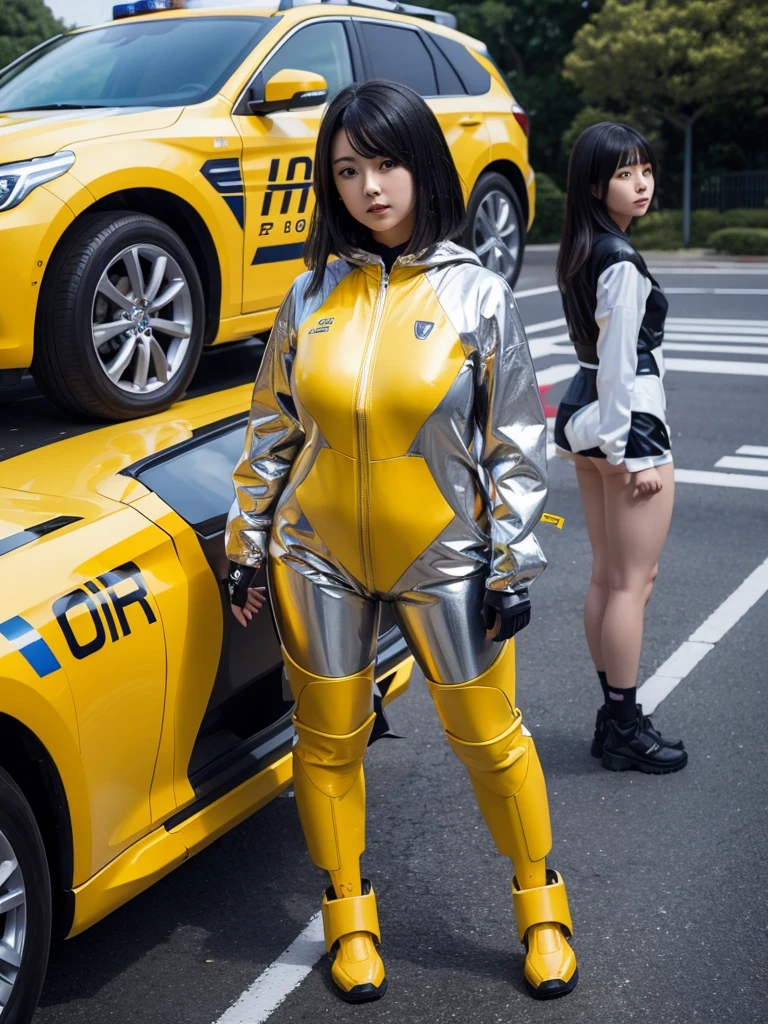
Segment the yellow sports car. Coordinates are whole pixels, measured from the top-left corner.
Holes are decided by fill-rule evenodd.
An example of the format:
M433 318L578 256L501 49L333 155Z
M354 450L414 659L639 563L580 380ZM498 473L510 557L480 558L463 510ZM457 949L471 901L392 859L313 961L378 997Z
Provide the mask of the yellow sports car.
M14 458L0 467L0 888L0 1022L23 1024L32 1017L45 973L51 930L73 937L186 860L282 791L291 782L292 704L283 688L280 649L269 612L263 611L246 630L237 624L228 607L223 529L233 493L231 471L241 452L251 387L247 385L188 401L140 423L109 426ZM387 728L381 708L407 687L413 662L398 631L390 620L381 621L377 668L377 734Z
M204 347L243 338L268 329L288 286L303 267L301 258L314 202L312 188L314 148L326 98L347 83L378 77L400 80L427 98L447 137L469 200L465 244L474 248L487 266L515 282L534 209L534 175L528 161L528 120L480 42L455 31L453 15L382 0L223 2L219 0L141 0L116 5L112 23L66 33L36 48L0 72L0 383L11 383L30 367L40 388L65 410L113 420L149 415L168 407L186 391Z

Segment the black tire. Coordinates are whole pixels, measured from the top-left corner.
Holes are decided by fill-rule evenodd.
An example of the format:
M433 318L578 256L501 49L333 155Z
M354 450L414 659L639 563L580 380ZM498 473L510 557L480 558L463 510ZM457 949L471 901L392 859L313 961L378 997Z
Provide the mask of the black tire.
M526 237L526 224L518 196L507 178L496 172L488 172L480 176L470 196L467 206L467 228L462 243L468 248L477 252L479 247L477 243L478 227L477 220L480 209L484 202L499 194L508 202L514 225L513 233L517 247L517 255L512 268L500 268L494 264L502 261L485 258L482 253L478 253L485 266L503 275L512 288L515 284L522 268Z
M65 411L100 419L123 420L154 414L168 408L184 394L194 374L202 351L205 315L205 302L199 274L194 262L181 238L160 220L143 213L86 214L78 220L77 229L57 250L46 273L38 305L32 374L43 393ZM179 266L189 289L192 318L189 342L181 363L166 384L145 393L130 393L109 379L93 343L92 326L98 283L103 273L123 250L135 245L155 246L167 253Z
M24 888L26 917L24 942L21 951L21 959L5 1008L0 1001L0 1021L4 1024L27 1024L31 1021L40 996L47 967L50 946L52 905L49 871L43 842L33 813L26 799L10 775L0 768L0 832L12 849L18 863ZM0 913L0 941L3 937L10 915Z

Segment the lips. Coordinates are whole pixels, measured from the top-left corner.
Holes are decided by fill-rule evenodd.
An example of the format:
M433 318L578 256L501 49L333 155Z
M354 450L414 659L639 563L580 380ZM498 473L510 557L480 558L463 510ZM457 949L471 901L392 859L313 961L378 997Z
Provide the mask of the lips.
M634 205L645 205L649 202L649 198L642 198L635 201Z
M374 204L368 208L368 213L380 213L384 212L389 209L389 206L384 204Z

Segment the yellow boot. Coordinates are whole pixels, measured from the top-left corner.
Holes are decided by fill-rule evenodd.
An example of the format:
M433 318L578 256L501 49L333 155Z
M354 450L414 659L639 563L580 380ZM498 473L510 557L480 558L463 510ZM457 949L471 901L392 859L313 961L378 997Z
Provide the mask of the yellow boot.
M499 851L512 859L515 869L512 890L519 937L526 945L525 976L529 993L540 1000L565 995L576 987L578 976L575 954L566 940L573 932L564 883L556 872L546 871L545 858L552 846L545 782L533 741L522 725L522 717L515 705L514 641L509 640L492 666L478 678L462 684L446 685L427 680L449 743L469 774L480 809Z
M386 990L385 969L376 948L380 938L375 896L369 881L360 879L359 859L365 847L365 789L362 762L375 717L373 710L373 664L355 676L336 678L318 677L304 671L282 651L295 703L294 724L299 738L293 752L295 797L310 856L315 864L329 872L332 884L324 895L322 907L326 949L335 956L330 973L340 996L348 1002L363 1002L381 998Z

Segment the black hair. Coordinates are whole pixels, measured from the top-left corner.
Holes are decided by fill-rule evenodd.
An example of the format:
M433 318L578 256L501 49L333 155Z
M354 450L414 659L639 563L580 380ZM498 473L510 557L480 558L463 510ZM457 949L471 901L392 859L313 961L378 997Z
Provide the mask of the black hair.
M386 157L407 168L413 175L416 194L414 231L403 253L419 252L458 235L464 227L465 207L458 173L444 136L435 115L416 92L401 84L374 78L362 84L349 85L336 93L323 118L318 135L314 169L314 185L316 200L304 253L305 263L314 271L306 294L319 292L329 256L348 257L365 246L370 237L363 225L350 215L338 194L331 168L332 145L337 132L343 128L356 152L365 158Z
M655 178L657 173L657 161L650 144L638 131L626 125L612 122L601 122L585 129L575 143L569 161L565 220L557 263L557 280L561 292L565 292L569 284L584 265L592 249L596 233L607 232L625 237L618 225L609 215L604 201L611 178L619 167L650 163Z

